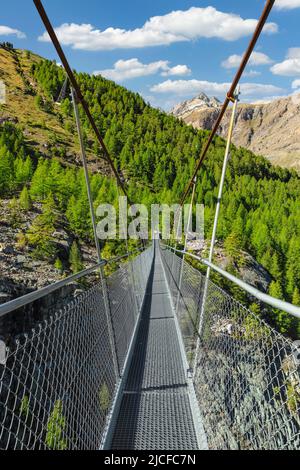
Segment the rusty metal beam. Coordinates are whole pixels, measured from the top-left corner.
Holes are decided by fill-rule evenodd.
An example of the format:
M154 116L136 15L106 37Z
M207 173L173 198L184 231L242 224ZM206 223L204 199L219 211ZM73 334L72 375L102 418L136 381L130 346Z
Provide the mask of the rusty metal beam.
M234 100L233 96L236 88L245 69L248 63L250 57L253 51L274 4L276 0L268 0L265 6L262 14L258 22L257 26L237 72L235 76L230 89L226 96L225 100L215 124L203 149L201 153L195 169L194 173L189 182L185 190L182 198L180 202L181 206L183 205L196 177L204 159L206 156L213 139L216 134L220 124L223 118L230 101Z

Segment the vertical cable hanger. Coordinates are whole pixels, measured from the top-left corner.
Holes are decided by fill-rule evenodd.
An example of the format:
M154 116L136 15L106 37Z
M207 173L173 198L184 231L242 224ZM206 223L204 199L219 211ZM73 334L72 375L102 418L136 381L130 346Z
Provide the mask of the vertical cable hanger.
M82 132L78 107L78 101L75 89L71 86L71 92L78 135L80 146L85 177L87 193L89 202L90 212L96 249L97 253L98 263L101 263L102 259L100 245L97 233L95 212L93 202L86 155ZM112 319L109 296L104 273L102 267L100 267L99 271L103 292L103 296L106 318L108 327L109 341L110 340L113 359L113 363L116 379L118 379L120 375L120 369L116 351L116 343Z
M85 177L87 192L89 202L90 212L92 224L95 243L96 248L97 252L98 262L101 262L101 256L99 240L97 235L96 224L96 220L91 189L90 180L88 170L87 160L83 138L82 131L79 114L77 97L74 89L71 85L71 93L74 111L75 118L80 147Z
M188 221L186 229L185 238L184 249L184 253L181 262L180 276L179 281L179 285L177 299L176 303L175 312L177 315L179 304L180 296L183 273L183 269L185 260L185 253L187 249L188 238L190 231L191 228L192 230L192 222L193 206L195 195L196 185L197 181L196 176L193 182L193 187L190 205L189 210ZM174 254L173 259L174 261L175 255L175 251Z
M231 116L225 152L221 176L214 220L212 235L210 244L210 248L208 261L211 263L213 259L214 251L215 247L217 230L219 218L221 204L226 174L227 167L230 156L230 152L235 121L236 119L237 107L239 99L240 91L240 87L238 86L234 94L232 111ZM196 365L198 353L200 346L200 338L202 330L204 316L208 290L210 277L211 268L208 265L207 269L204 288L202 301L199 319L198 334L196 349L194 372L196 369Z

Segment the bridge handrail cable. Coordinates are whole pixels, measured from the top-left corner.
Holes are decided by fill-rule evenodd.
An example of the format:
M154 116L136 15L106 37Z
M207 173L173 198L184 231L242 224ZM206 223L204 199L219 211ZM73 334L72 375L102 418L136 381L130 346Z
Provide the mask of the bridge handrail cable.
M299 319L300 319L300 308L290 303L273 297L265 293L243 281L215 265L207 260L202 258L187 251L179 250L175 248L165 244L161 244L161 246L171 250L175 253L182 255L188 256L198 261L217 272L222 276L230 281L257 299L263 302L268 305L283 311Z
M0 318L9 313L13 311L23 307L52 293L63 287L96 271L100 268L105 266L105 265L120 261L121 260L144 250L142 247L124 255L113 258L108 260L104 260L86 269L54 283L20 297L16 299L10 301L0 306Z

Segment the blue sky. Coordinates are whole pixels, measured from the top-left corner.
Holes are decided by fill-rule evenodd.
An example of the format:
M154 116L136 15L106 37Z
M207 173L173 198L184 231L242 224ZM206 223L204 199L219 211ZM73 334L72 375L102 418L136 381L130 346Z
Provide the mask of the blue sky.
M152 104L167 109L179 102L197 95L201 90L222 100L233 77L240 58L248 43L264 5L264 0L241 1L237 0L143 0L111 0L107 3L96 0L44 0L44 5L57 31L71 65L79 71L91 73L97 72L139 93ZM300 0L276 0L265 31L261 37L246 74L241 81L243 101L253 102L291 94L300 91ZM0 41L11 40L16 47L29 49L47 58L56 59L56 53L44 32L44 28L31 0L11 0L2 6L0 22Z

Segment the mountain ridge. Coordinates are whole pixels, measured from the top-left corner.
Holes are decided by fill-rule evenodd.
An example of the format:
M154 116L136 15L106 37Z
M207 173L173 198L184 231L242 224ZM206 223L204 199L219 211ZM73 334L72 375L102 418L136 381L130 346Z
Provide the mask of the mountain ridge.
M240 103L237 110L236 124L234 129L233 142L237 147L243 147L248 149L259 155L266 157L272 164L294 169L300 172L300 94L289 97L279 98L270 102L248 104L244 103ZM211 104L211 99L207 97L208 106L203 99L203 104L198 96L177 105L171 110L171 114L198 129L211 130L219 113L221 102L219 106ZM217 133L222 137L226 139L230 120L231 111L227 110Z
M209 98L206 94L202 92L193 99L191 100L187 100L179 104L172 108L171 113L176 116L181 117L187 112L193 111L197 109L210 108L218 108L221 106L221 102L215 97Z

